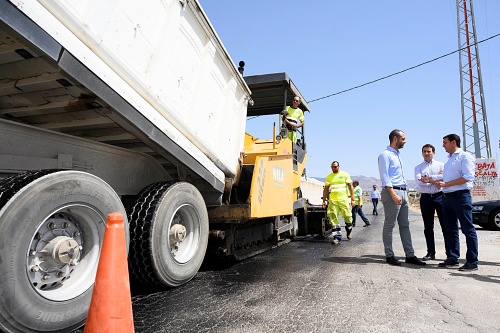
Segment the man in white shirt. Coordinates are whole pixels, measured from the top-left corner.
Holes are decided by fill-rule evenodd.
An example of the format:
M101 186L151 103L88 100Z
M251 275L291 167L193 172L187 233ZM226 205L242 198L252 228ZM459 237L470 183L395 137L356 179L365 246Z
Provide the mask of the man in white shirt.
M380 193L377 189L377 185L373 185L373 189L370 192L370 198L372 202L373 206L373 215L378 215L377 207L379 199L380 199Z
M420 209L424 224L424 232L427 248L427 254L421 259L425 261L430 260L434 260L436 255L434 232L434 216L437 214L445 242L445 249L446 257L448 257L448 248L446 245L446 230L444 225L442 205L443 201L443 192L435 184L437 181L442 180L443 176L444 163L434 160L435 148L432 144L425 144L422 148L422 154L424 161L415 167L414 172L420 195Z

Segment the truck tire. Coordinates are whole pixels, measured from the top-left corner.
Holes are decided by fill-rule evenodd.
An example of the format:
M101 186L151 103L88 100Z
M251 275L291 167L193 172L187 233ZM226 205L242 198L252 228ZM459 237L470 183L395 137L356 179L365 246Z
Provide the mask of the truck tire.
M101 179L88 173L76 171L55 171L32 171L4 179L0 183L0 329L6 332L69 332L83 325L86 319L91 297L107 215L113 212L121 212L125 215L125 211L120 199L113 189ZM125 229L128 234L128 226L125 220Z
M155 286L162 285L169 287L176 287L188 282L196 275L203 261L208 243L208 232L209 226L208 215L204 200L200 193L193 185L183 182L174 183L170 182L161 182L150 185L141 192L129 215L131 235L131 240L129 256L130 270L133 276L143 283Z

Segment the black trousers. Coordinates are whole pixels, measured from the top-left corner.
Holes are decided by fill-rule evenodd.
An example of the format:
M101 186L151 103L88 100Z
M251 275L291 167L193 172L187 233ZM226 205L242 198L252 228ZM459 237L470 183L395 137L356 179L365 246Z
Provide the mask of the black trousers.
M424 224L424 234L426 241L427 249L427 253L431 255L435 255L436 253L434 231L434 218L436 212L438 218L445 241L445 252L448 258L448 248L445 236L446 234L446 229L444 224L443 213L443 196L442 194L435 196L423 193L422 193L420 197L420 209Z

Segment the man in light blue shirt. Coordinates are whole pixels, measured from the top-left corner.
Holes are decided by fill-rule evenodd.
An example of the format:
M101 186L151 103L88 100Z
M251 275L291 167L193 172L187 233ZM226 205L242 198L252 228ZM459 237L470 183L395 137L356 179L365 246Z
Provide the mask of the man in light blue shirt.
M382 183L381 200L382 200L385 217L383 231L383 239L386 262L391 265L400 266L401 264L395 256L392 248L393 230L397 220L399 227L399 231L406 258L405 262L417 265L426 265L426 263L417 258L414 253L409 225L409 213L408 196L406 190L406 182L403 173L403 168L401 160L399 156L399 149L403 148L406 141L405 133L401 130L395 129L389 135L390 146L378 156L378 164L379 172Z
M474 178L476 166L474 157L470 153L463 151L460 147L460 137L454 133L443 137L443 146L449 155L449 160L444 164L443 180L434 183L444 192L443 205L443 214L446 233L446 243L449 248L448 258L443 262L438 265L441 267L454 266L459 264L460 250L459 235L457 219L460 223L461 231L465 235L467 248L466 259L466 263L458 269L462 271L472 271L478 269L478 241L476 231L473 225L472 214L472 199L470 191L473 187Z

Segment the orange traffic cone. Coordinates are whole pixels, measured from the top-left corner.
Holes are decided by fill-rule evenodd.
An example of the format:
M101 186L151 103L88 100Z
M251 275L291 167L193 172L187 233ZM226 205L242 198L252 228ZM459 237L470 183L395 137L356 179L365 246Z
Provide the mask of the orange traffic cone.
M108 215L104 237L91 302L85 327L84 333L94 333L101 332L112 333L116 332L123 333L134 332L134 328L129 277L127 262L127 254L125 241L124 220L122 213L116 212Z

